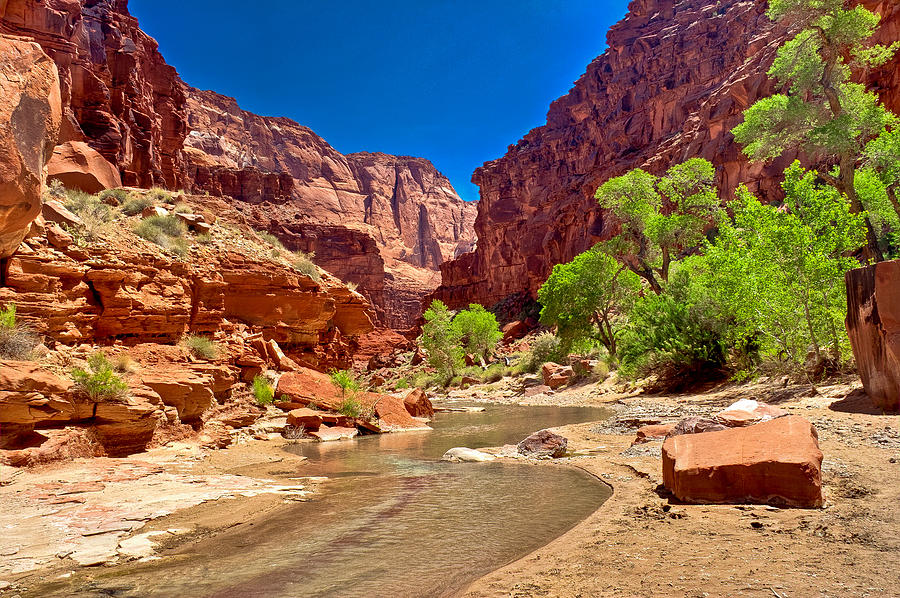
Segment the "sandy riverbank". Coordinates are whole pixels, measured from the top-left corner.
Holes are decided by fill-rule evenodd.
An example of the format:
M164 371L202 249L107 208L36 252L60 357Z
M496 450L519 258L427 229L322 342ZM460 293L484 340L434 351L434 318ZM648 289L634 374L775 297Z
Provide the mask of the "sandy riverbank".
M570 439L570 450L592 450L594 454L560 460L583 468L612 484L615 493L591 517L543 548L477 581L463 594L469 598L506 597L701 596L900 596L900 569L895 564L900 545L900 416L875 412L853 384L824 387L737 387L700 395L616 398L599 396L590 387L568 391L538 400L615 406L617 413L609 422L569 426L555 429ZM656 421L673 421L685 415L712 414L742 397L773 402L816 423L825 457L823 469L826 504L824 509L778 509L766 506L686 505L671 501L661 487L660 441L630 448L635 427Z

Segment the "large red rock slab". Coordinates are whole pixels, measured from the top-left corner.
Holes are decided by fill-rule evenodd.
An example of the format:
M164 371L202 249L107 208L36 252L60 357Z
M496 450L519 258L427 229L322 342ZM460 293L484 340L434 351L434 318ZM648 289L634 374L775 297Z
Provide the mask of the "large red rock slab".
M734 403L724 410L716 414L716 419L728 427L740 427L758 423L787 415L788 412L775 406L749 399L743 399Z
M846 324L858 370L866 392L877 407L891 411L900 411L900 260L894 260L859 269L852 270L846 274L848 305Z
M141 382L159 395L164 405L177 408L179 418L182 422L189 423L199 421L201 416L214 402L214 378L207 374L176 367L169 366L142 371Z
M302 427L308 431L314 431L319 429L323 422L322 413L306 408L295 409L289 412L287 418L287 424L296 427Z
M403 400L406 408L410 415L417 417L429 418L434 416L435 411L433 405L424 390L416 387L407 393Z
M62 114L59 78L57 68L48 55L35 43L0 35L0 130L0 259L12 255L24 238L31 223L41 212L41 193L45 178L45 165L50 158L59 132Z
M568 384L574 378L575 373L572 367L549 362L542 365L541 372L544 384L554 390Z
M306 406L312 404L320 408L333 411L338 411L344 399L339 388L332 383L330 376L307 368L300 368L295 371L285 373L279 379L276 391L276 395L280 400L284 395L292 405Z
M83 142L77 141L70 141L55 147L52 157L47 166L47 172L48 180L59 180L67 189L78 189L91 194L97 193L103 190L121 187L122 183L119 170L98 152Z
M720 431L671 437L663 445L662 465L664 484L679 500L692 503L772 503L798 507L819 507L823 505L821 471L823 455L819 448L816 430L810 422L798 416L787 416L751 426Z

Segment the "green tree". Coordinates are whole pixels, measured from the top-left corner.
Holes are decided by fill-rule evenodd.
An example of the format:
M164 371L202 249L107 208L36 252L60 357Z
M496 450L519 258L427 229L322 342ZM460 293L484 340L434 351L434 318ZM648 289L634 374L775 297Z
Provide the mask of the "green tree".
M617 354L617 340L624 322L624 316L640 289L641 285L638 276L596 247L579 255L569 263L556 265L551 274L538 292L538 301L542 305L541 322L548 326L555 326L567 353L575 342L586 339L598 340L614 359Z
M715 185L715 170L712 164L702 159L696 158L671 167L662 178L638 169L608 181L597 190L596 197L602 207L610 211L618 222L621 230L617 236L603 244L603 250L637 275L646 280L652 290L658 294L662 293L673 261L691 253L703 242L705 232L721 215L720 202Z
M764 160L780 156L789 149L797 149L823 164L817 173L847 197L854 215L865 211L855 188L855 175L867 143L896 125L897 118L880 104L877 95L850 81L852 67L875 67L885 64L900 46L869 45L880 20L878 15L860 6L845 8L846 0L771 0L768 13L771 19L787 24L799 32L781 47L768 74L787 90L760 100L744 112L745 121L733 130L736 140L744 146L744 151L752 160ZM869 256L881 259L874 227L867 221L867 243Z
M453 319L452 324L454 335L458 335L468 353L486 358L493 352L503 335L500 329L495 315L478 304L470 304L468 309L460 311Z
M763 353L771 358L780 355L802 364L810 346L821 364L823 348L830 345L833 356L839 360L846 341L843 325L846 305L844 274L859 263L851 257L845 257L866 243L863 215L851 214L848 205L833 187L817 184L815 174L805 171L796 161L785 173L785 204L780 207L762 204L743 187L734 203L734 221L723 223L714 242L706 244L704 255L690 263L704 275L704 285L732 320L738 340L758 342Z
M458 330L453 325L451 312L443 302L435 300L424 314L425 322L422 329L421 343L428 355L427 362L439 372L447 382L454 377L463 364L463 350L460 344L461 338Z

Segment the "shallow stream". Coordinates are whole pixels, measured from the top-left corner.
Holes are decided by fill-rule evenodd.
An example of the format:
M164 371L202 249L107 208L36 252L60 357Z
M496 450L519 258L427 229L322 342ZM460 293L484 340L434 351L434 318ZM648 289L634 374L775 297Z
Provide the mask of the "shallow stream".
M458 446L477 448L514 443L541 428L602 419L608 413L592 408L489 406L483 413L438 413L431 432L415 432L362 437L353 441L291 444L287 450L309 457L297 475L330 477L313 500L279 509L274 516L177 550L173 558L98 574L87 586L66 587L65 596L181 596L227 598L268 597L431 597L455 595L476 579L550 542L596 510L610 495L609 488L590 475L573 468L512 463L451 464L439 461L445 450Z

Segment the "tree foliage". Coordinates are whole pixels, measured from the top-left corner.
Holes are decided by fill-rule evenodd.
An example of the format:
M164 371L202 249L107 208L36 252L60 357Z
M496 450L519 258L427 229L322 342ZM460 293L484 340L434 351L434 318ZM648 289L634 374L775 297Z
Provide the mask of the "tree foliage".
M820 175L847 197L855 214L865 210L855 189L855 176L867 144L897 126L897 117L881 105L876 94L850 80L852 67L877 67L887 62L900 46L900 42L888 46L868 44L881 19L878 15L860 6L846 8L844 0L770 0L769 16L774 20L786 22L797 30L797 34L780 48L769 74L787 90L758 101L743 113L745 120L733 130L736 140L744 146L744 152L753 160L764 160L780 156L787 150L796 149L821 162ZM873 256L880 257L876 234L870 223L867 231L869 251Z
M633 170L602 185L595 193L600 205L611 212L620 225L621 233L605 244L603 250L637 275L646 280L652 290L659 294L668 278L672 261L692 252L703 240L705 232L721 215L720 202L715 185L715 170L712 164L703 159L695 158L671 167L663 177L658 177L640 169Z
M451 312L443 302L436 299L424 313L425 323L422 328L421 343L427 353L427 361L430 366L435 368L443 378L447 381L454 377L463 364L463 350L460 344L461 337L457 328L453 326L453 320Z
M599 341L608 351L611 357L615 358L617 353L617 339L620 333L625 313L641 287L640 278L597 247L579 255L569 263L556 265L551 274L538 293L538 300L542 306L541 321L544 325L557 327L557 333L567 350L577 341L591 339Z
M470 304L468 309L460 311L453 319L452 324L454 336L459 338L467 353L487 358L495 349L502 336L496 316L478 304Z
M846 255L865 244L865 224L862 216L851 214L847 204L832 187L817 184L815 174L805 171L796 161L787 171L783 187L787 196L783 206L764 205L742 187L734 204L735 220L722 224L717 237L705 247L704 254L692 264L703 273L703 284L730 317L736 344L757 343L764 355L803 364L810 347L821 363L825 346L830 348L832 357L839 360L848 343L843 324L846 306L844 274L859 263Z

